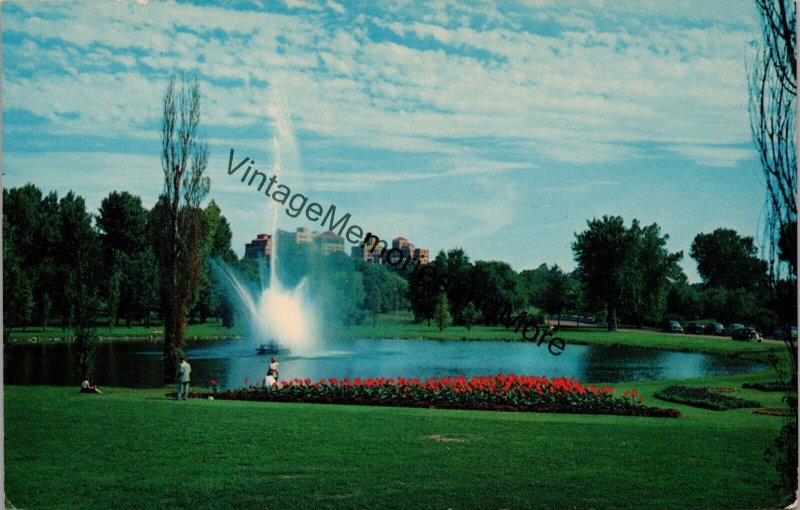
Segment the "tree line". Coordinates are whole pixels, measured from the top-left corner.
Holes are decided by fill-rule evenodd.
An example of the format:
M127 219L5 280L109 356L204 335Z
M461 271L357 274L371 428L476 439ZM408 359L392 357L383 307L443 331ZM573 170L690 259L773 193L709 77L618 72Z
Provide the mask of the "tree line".
M440 328L450 323L469 327L476 322L494 326L498 320L498 303L504 303L516 311L525 311L543 322L547 314L571 314L596 317L614 330L619 322L636 327L655 326L664 320L712 319L725 323L744 322L767 332L796 323L796 280L775 280L770 277L768 264L760 259L753 239L724 228L696 235L692 243L689 255L696 263L702 282L692 285L678 263L684 257L682 252L670 253L666 247L668 236L655 224L644 226L636 219L628 227L621 216L606 216L588 221L586 230L576 234L571 247L577 267L570 273L555 265L542 264L536 268L516 272L506 262L471 260L462 248L439 252L431 263L438 277L435 281L416 274L409 275L409 299L416 321L435 321Z
M655 325L665 319L715 319L723 323L745 322L767 331L793 322L795 282L769 279L768 265L760 259L753 239L724 228L696 235L689 252L704 282L692 285L678 264L684 254L667 252L665 236L656 223L644 227L635 219L629 227L619 215L590 220L571 246L578 267L569 273L558 266L545 264L518 272L502 261L472 261L461 247L439 252L430 265L450 282L446 290L416 273L408 275L387 265L373 264L337 252L323 257L311 244L280 243L281 275L284 285L293 286L308 277L310 291L329 320L351 325L375 320L378 314L410 309L417 321L435 321L440 325L497 324L497 302L509 303L515 311L526 311L543 322L547 314L594 315L613 326L619 322L636 326ZM137 195L114 191L104 198L95 217L87 211L84 199L72 192L60 198L54 191L46 195L31 183L20 188L4 189L4 320L6 325L72 328L95 322L100 316L107 325L164 323L160 305L162 283L157 254L168 212L163 198L148 210ZM236 269L256 286L268 284L268 261L260 270L256 259L238 259L231 247L232 229L214 199L199 210L199 250L198 283L187 300L188 319L201 323L214 316L230 327L235 323L234 309L223 283L215 278L208 261L218 258Z
M9 326L74 328L82 321L95 325L130 326L135 322L149 327L154 322L163 322L160 316L160 278L157 254L159 238L156 234L164 215L164 205L162 200L149 210L143 206L141 198L126 192L113 191L103 199L96 215L88 213L84 199L71 191L60 199L55 191L45 195L33 183L17 188L5 189L3 193L4 261L4 323ZM203 259L218 258L230 263L236 262L237 258L231 247L232 230L216 202L212 200L200 211L200 254ZM197 287L192 294L188 309L190 318L203 323L210 317L220 317L228 324L233 325L233 309L220 286L213 281L208 264L201 264Z

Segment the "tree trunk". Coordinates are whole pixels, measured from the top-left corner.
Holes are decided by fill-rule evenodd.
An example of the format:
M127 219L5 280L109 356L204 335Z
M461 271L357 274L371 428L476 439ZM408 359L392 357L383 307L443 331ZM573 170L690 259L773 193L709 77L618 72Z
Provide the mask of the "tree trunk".
M616 312L616 306L609 302L607 305L607 331L614 331L617 329Z

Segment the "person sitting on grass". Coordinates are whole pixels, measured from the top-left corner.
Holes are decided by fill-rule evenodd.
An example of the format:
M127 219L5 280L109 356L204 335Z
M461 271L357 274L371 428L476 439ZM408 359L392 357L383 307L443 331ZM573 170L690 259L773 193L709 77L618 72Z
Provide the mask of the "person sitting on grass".
M80 391L82 393L96 393L100 394L103 392L96 386L92 386L89 381L88 375L84 375L83 382L82 380Z

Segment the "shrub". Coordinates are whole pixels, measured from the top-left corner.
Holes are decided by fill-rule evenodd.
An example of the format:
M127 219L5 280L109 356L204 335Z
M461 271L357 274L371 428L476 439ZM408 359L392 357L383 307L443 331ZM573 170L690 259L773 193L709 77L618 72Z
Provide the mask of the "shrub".
M756 414L775 416L787 417L792 415L792 411L790 409L782 408L757 408L752 411L755 415Z
M753 389L768 392L773 392L784 391L787 389L786 384L780 381L769 381L764 383L743 383L741 388L748 389Z
M690 387L677 385L673 385L663 389L655 394L655 397L662 400L684 404L692 406L714 410L723 410L740 408L761 407L759 402L721 394L707 387Z

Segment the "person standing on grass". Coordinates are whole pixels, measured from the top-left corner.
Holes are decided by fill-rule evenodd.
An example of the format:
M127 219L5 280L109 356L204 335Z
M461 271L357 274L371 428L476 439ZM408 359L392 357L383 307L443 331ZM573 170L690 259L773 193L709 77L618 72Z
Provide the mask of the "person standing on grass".
M267 388L271 388L277 383L278 379L279 363L275 357L271 357L271 362L269 366L265 380L265 385Z
M185 399L188 400L191 367L186 358L182 356L178 367L177 378L177 400L180 401L182 394L185 395Z

